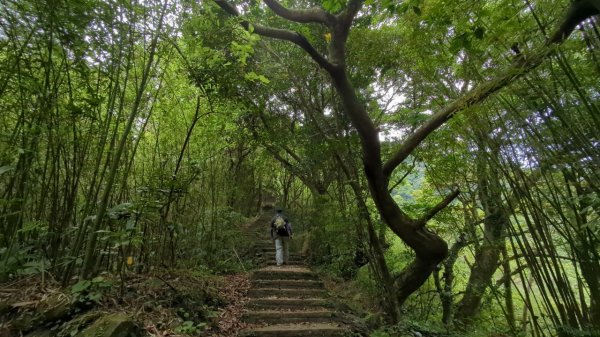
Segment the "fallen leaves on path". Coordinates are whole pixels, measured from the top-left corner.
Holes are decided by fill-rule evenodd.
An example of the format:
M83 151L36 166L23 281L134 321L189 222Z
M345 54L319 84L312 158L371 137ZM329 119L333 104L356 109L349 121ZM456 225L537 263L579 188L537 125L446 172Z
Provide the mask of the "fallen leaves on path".
M219 295L229 303L226 307L220 310L218 325L219 332L211 336L218 337L233 337L238 336L239 332L248 325L242 321L245 306L248 301L247 293L250 287L249 274L236 274L234 275L226 276L221 288L219 290Z

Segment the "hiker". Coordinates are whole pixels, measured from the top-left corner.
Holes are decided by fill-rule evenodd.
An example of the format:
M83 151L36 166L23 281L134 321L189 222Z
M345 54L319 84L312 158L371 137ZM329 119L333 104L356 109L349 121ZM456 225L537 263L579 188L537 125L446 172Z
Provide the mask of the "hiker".
M271 228L270 232L272 240L276 241L275 242L276 254L276 260L277 266L288 264L289 260L289 242L292 237L292 229L291 224L288 220L283 214L282 209L278 209L276 214L271 221Z

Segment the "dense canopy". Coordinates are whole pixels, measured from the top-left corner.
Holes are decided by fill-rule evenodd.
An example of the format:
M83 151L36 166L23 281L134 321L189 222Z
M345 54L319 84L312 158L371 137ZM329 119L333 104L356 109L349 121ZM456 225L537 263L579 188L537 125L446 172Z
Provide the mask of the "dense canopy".
M598 0L499 0L495 1L401 0L299 0L295 1L199 0L0 0L0 282L6 285L27 278L53 279L65 288L89 286L100 275L121 277L121 297L127 274L145 275L158 269L202 271L203 275L241 274L253 263L236 251L252 244L240 234L241 227L273 203L287 211L295 227L293 246L311 265L353 291L347 304L366 321L372 336L396 336L408 330L448 336L600 336L600 37ZM201 334L200 324L179 333Z

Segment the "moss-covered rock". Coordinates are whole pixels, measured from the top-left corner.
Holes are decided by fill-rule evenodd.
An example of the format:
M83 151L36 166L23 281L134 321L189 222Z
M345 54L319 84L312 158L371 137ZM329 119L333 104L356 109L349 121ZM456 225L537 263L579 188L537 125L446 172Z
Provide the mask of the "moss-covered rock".
M82 331L89 326L99 318L104 315L101 312L93 311L92 312L88 312L78 315L68 322L67 322L60 327L57 337L71 337Z
M85 329L77 334L76 337L140 337L141 333L140 330L130 317L124 314L116 313L118 314L112 314L101 317Z
M56 331L48 330L50 329L46 329L44 330L36 330L26 335L25 337L53 337L57 335Z
M25 311L20 313L14 318L10 324L11 331L19 332L27 332L38 326L40 321L36 312L30 311Z
M16 332L25 333L33 330L43 325L57 321L69 316L73 307L72 298L64 293L56 292L46 296L33 308L24 307L23 310L15 312L10 323L10 329Z
M39 314L43 322L52 322L63 318L69 315L74 306L73 303L72 298L66 294L57 292L50 295L43 300L40 304L36 310Z

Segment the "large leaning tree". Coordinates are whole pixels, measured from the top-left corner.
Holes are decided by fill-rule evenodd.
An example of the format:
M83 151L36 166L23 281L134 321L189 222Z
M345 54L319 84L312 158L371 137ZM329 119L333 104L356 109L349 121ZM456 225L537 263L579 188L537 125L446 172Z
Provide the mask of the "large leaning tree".
M572 2L566 14L558 27L544 45L517 61L499 77L482 83L436 112L425 122L399 144L390 157L383 158L379 136L379 132L359 96L350 79L346 61L346 45L353 22L365 4L365 0L334 1L342 7L338 12L332 13L320 6L304 9L289 9L276 0L263 0L263 2L274 14L283 19L300 24L317 24L325 26L330 34L328 52L325 54L316 49L305 36L295 31L262 25L257 22L250 22L245 19L236 6L226 0L213 0L216 4L229 14L238 18L245 29L264 37L291 42L301 48L330 76L345 111L360 139L364 169L370 192L380 215L389 228L414 250L416 258L399 274L394 283L395 296L399 306L425 282L438 264L448 255L448 244L439 236L426 228L427 222L456 198L460 191L453 191L434 207L418 218L410 216L398 206L389 191L389 181L396 168L433 132L449 120L453 115L479 103L539 65L567 38L579 23L600 12L600 0L580 0Z

